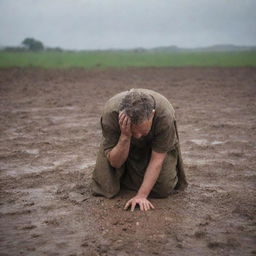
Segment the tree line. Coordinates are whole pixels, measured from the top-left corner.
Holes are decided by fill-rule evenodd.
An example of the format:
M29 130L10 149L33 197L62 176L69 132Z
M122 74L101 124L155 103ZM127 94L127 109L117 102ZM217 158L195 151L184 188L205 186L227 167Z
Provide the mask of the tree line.
M4 50L7 51L32 51L37 52L46 50L47 51L61 51L63 50L59 47L45 47L43 43L40 41L33 38L25 38L22 42L20 47L5 47Z

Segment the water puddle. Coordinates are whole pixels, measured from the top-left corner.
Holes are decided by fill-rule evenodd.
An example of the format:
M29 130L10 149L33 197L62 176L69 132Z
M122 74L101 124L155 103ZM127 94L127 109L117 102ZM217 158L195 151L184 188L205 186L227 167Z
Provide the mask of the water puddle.
M90 162L85 162L79 165L78 168L82 170L83 169L85 169L95 165L95 161L88 161Z
M206 139L193 139L189 141L191 142L198 145L202 146L203 144L203 146L210 145L219 145L224 144L228 141L221 141L215 140L211 142Z
M12 111L13 113L26 112L32 112L49 111L68 110L73 111L71 110L76 110L79 108L75 106L63 106L65 107L61 107L47 108L38 108L40 107L36 108L37 107L33 108L25 108L13 109Z
M27 153L29 154L36 155L40 154L39 153L39 149L27 149L23 151Z
M210 143L213 145L217 145L224 144L226 142L224 141L214 141Z
M255 177L256 175L256 171L254 170L246 170L242 172L244 176L249 177Z
M207 140L205 139L194 139L189 141L193 142L194 144L201 145L205 145L209 144Z
M188 165L196 165L194 164L199 165L205 165L209 163L211 161L208 159L201 159L191 158L185 157L184 159L184 163Z
M40 165L34 166L30 164L22 165L17 164L19 163L1 163L1 173L0 171L1 176L2 176L6 175L15 177L26 174L39 173L43 172L44 171L48 171L53 170L58 167L63 166L68 163L76 159L78 157L75 155L71 155L69 156L65 156L65 158L60 159L53 161L50 160L52 159L45 159L48 161L44 165ZM32 151L33 153L37 153L37 151Z
M10 189L5 191L12 194L15 194L17 198L17 202L15 206L7 204L3 207L1 207L0 212L2 214L13 214L18 213L23 210L24 210L24 205L26 205L26 202L32 202L31 206L32 206L37 203L36 202L40 203L40 206L46 206L48 205L50 201L54 199L54 195L48 191L46 191L50 189L46 187L44 188L40 188L20 189Z

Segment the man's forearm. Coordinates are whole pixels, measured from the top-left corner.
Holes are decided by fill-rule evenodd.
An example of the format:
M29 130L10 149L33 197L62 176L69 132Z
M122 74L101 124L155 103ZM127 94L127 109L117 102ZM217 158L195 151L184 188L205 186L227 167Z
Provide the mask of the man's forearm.
M161 171L162 166L165 156L165 154L161 154L161 156L156 158L152 157L146 170L142 184L137 194L137 195L145 197L149 197L148 196L156 182L158 178Z
M108 159L112 167L113 166L115 168L120 168L127 159L128 157L130 146L131 137L125 136L121 134L119 138L119 140L116 146L110 151L108 155Z

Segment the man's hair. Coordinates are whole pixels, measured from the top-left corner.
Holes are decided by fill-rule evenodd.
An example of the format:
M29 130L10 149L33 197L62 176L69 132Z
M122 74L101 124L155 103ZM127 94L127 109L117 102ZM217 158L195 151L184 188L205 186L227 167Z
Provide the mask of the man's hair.
M132 88L126 95L123 99L120 105L119 109L120 111L124 111L127 116L130 117L132 123L135 124L139 124L148 119L151 117L154 107L154 100L152 96L136 90Z

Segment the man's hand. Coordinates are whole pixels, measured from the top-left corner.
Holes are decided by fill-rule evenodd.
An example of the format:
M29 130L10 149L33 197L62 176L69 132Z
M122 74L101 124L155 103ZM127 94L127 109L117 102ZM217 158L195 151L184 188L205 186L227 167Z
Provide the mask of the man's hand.
M143 197L138 195L134 197L127 202L124 208L126 210L130 207L131 207L131 211L135 211L134 210L137 204L140 206L140 210L143 211L145 211L156 208L150 203L152 202L148 201L146 197Z
M121 132L121 134L129 138L132 136L131 127L131 121L129 117L123 112L123 111L119 113L119 124Z
M127 160L130 148L131 136L132 136L131 127L131 121L129 117L123 112L119 112L119 124L121 132L118 142L116 145L107 155L108 160L111 166L115 168L120 168L125 162Z

